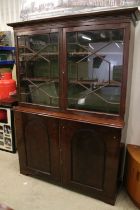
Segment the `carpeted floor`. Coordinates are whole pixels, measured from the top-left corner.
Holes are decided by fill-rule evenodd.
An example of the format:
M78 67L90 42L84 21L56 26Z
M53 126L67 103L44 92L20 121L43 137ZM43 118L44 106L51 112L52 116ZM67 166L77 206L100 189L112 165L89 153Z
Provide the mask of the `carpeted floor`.
M125 191L123 190L118 194L117 199L115 206L112 206L98 200L67 190L37 179L22 175L19 172L18 155L9 153L8 152L0 151L0 203L4 203L11 207L15 210L138 210L131 201Z

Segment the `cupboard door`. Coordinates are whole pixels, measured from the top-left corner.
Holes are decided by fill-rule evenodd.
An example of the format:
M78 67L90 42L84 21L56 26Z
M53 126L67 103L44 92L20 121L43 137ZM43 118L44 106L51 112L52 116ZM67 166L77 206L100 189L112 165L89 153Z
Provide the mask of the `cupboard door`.
M16 133L17 143L19 153L19 157L21 173L34 175L43 177L51 179L58 181L60 180L59 153L59 136L58 134L59 130L58 125L59 127L58 121L55 119L50 118L42 116L39 116L35 114L29 114L25 113L15 112Z
M70 122L63 121L61 125L62 140L61 144L62 148L63 175L63 184L68 187L75 190L85 193L98 198L109 203L114 203L115 199L117 180L118 168L120 145L120 130L98 126L90 125L82 123Z

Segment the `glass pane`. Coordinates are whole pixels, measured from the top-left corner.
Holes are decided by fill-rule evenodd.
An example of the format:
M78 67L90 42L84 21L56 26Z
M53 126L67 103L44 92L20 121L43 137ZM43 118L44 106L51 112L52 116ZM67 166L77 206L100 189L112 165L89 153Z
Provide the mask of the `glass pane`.
M68 108L84 110L101 112L117 114L119 113L120 105L121 83L122 72L123 66L123 29L117 30L108 30L71 32L67 32L67 57L68 79Z
M19 52L20 75L21 102L24 102L42 105L57 107L59 106L59 63L58 58L59 54L58 43L58 33L48 33L50 34L40 35L22 36L18 37L18 43L20 51Z

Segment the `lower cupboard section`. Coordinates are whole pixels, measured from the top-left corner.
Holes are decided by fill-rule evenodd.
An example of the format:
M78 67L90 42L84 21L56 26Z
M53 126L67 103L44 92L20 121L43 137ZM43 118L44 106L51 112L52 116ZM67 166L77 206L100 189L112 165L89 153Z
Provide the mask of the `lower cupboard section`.
M35 114L23 113L15 110L15 117L16 135L20 166L21 173L41 178L70 189L96 198L108 203L113 204L115 203L117 188L118 171L120 154L120 147L121 129L92 125L84 123L70 121L52 118Z

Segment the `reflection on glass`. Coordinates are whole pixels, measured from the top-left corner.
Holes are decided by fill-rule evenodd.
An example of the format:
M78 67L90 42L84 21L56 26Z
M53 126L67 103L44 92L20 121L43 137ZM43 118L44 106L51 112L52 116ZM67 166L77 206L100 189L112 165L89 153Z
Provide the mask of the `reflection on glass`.
M68 108L85 110L117 114L119 113L120 102L121 82L121 78L123 66L123 29L119 30L108 30L76 32L71 32L67 33L67 55L68 77Z
M22 36L18 37L18 43L20 51L19 50L20 76L20 83L21 101L31 103L42 105L52 106L57 107L59 106L59 98L58 94L59 90L59 68L58 57L59 53L58 44L58 33L48 33L50 34L40 35Z

